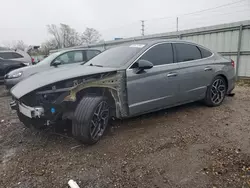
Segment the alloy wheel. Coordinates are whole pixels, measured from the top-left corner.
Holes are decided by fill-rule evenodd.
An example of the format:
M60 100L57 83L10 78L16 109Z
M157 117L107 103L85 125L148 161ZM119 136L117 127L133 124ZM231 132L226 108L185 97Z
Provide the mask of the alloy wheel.
M216 79L213 83L211 89L211 101L215 104L220 104L223 100L225 96L226 90L226 86L224 80L223 80L219 78L220 79Z
M90 134L92 138L92 139L97 140L102 136L106 128L108 122L109 116L109 107L106 101L102 101L97 107L94 113L93 117L91 121Z

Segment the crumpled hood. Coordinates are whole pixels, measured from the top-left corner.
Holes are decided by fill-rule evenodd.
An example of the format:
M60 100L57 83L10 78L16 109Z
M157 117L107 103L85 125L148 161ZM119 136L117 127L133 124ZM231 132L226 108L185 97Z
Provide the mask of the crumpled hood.
M47 85L57 82L77 77L84 76L101 73L102 73L114 71L118 70L114 68L102 67L91 66L77 65L79 66L69 67L65 66L65 67L54 69L39 73L29 77L26 79L20 82L11 89L11 94L17 98L18 99L30 92Z

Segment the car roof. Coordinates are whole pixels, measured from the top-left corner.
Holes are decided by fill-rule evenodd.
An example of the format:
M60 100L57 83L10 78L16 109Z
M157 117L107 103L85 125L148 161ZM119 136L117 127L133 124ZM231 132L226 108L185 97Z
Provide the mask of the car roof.
M4 49L6 50L0 50L0 54L2 52L19 52L21 50L8 49Z
M195 43L190 41L178 39L150 39L146 40L143 40L130 42L119 45L122 46L127 46L133 44L143 44L149 46L160 43L165 42L170 42L168 43L174 42L172 43L176 42L187 43L198 45L198 44Z
M89 50L93 51L91 50L99 51L100 51L100 50L93 48L76 48L72 49L68 49L66 50L67 49L63 50L56 51L62 53L74 51L79 51L82 50L80 51ZM54 53L56 53L55 51Z

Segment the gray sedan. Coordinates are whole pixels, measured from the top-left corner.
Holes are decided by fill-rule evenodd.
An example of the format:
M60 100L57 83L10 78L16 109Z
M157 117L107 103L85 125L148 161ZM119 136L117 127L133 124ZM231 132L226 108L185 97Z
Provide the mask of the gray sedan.
M111 117L120 118L126 118L195 101L202 101L209 106L217 106L222 103L226 95L231 93L235 85L235 77L234 62L221 56L217 53L197 44L178 40L160 40L156 41L146 41L115 47L105 51L82 66L73 67L70 69L63 68L59 70L51 70L37 74L19 83L11 90L14 100L11 104L12 108L17 110L19 118L25 126L39 128L52 124L63 119L72 121L72 134L79 140L86 144L93 144L99 141L105 130Z
M25 67L14 70L5 75L4 82L7 89L9 89L22 80L26 78L39 72L45 71L50 69L54 69L63 66L73 66L76 64L84 63L100 53L101 53L101 51L94 49L72 49L70 50L63 50L52 54L37 64L32 66Z

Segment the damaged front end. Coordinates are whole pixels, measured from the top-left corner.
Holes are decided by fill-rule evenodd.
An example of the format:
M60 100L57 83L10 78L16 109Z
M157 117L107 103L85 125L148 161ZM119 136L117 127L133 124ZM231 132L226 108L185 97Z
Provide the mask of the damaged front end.
M113 71L111 72L102 73L80 77L61 81L38 88L26 94L19 99L15 98L15 95L13 94L14 101L10 103L11 108L16 110L21 113L27 117L35 119L41 119L47 122L56 122L57 120L68 119L74 119L74 112L79 102L84 96L89 95L102 95L107 97L113 110L112 116L118 118L127 117L128 115L127 93L126 88L126 71Z

